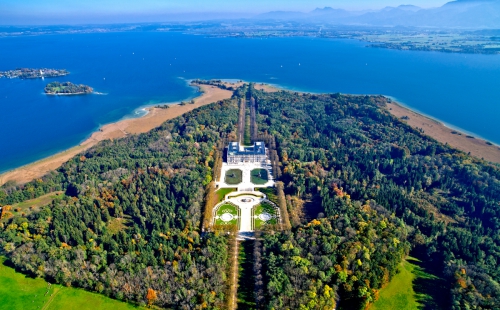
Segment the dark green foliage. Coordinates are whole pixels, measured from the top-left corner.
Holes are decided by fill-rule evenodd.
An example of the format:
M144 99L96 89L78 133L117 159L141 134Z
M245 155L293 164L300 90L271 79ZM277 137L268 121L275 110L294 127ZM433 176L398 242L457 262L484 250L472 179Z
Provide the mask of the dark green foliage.
M92 93L93 89L90 87L86 85L81 84L79 85L74 84L70 82L52 82L48 84L47 84L45 88L44 89L45 93L50 94L85 94Z
M300 94L289 92L266 93L252 90L257 100L259 129L275 136L277 143L277 149L282 161L283 180L286 193L320 205L330 222L332 216L341 215L334 198L350 196L350 200L364 203L371 199L379 216L389 217L393 214L404 222L416 255L441 272L451 262L459 260L480 270L496 283L500 280L500 270L497 266L500 261L500 170L494 166L437 142L398 120L382 109L387 103L386 98L379 96L320 95ZM289 206L291 217L296 211L291 199ZM341 308L346 297L340 287ZM289 237L293 241L299 242L297 237ZM484 299L493 298L484 293ZM453 295L454 300L462 297L458 295Z
M301 305L307 305L308 309L333 308L338 293L345 309L363 309L368 302L373 302L379 288L395 274L397 266L408 250L408 243L404 241L406 232L401 221L382 217L368 206L363 207L358 203L352 203L342 198L332 202L338 215L313 221L289 232L273 235L265 234L264 253L269 307L276 309L299 309Z
M102 292L120 299L144 301L148 287L158 292L157 305L189 308L205 303L210 308L222 307L224 300L228 247L226 237L208 234L201 238L199 231L205 186L212 181L215 145L236 128L238 109L236 101L252 95L255 99L257 124L261 135L272 142L273 172L281 182L277 197L269 195L292 220L293 229L280 232L262 232L262 239L254 242L255 301L259 307L305 309L331 308L340 299L337 309L362 309L377 296L378 289L390 280L403 256L407 254L411 242L413 254L448 279L452 298L449 308L498 309L500 272L500 170L496 167L439 143L406 125L382 109L388 102L383 96L311 95L288 92L266 93L245 87L235 90L235 100L206 106L169 122L147 134L102 143L64 165L58 172L22 186L7 184L0 191L0 206L37 197L55 190L65 190L67 195L27 218L15 217L0 229L1 249L19 269L64 283ZM307 222L302 215L300 207L321 211L317 219Z
M498 309L500 306L500 285L488 275L474 266L460 266L456 264L451 264L446 268L445 273L449 280L453 283L452 288L452 293L453 299L451 308L454 310L465 309L470 309L474 307L477 309Z
M21 188L8 187L0 191L2 203L20 201L54 190L66 189L66 196L26 218L13 218L0 232L0 244L14 265L25 272L44 277L63 284L77 286L103 293L116 298L144 303L149 288L155 290L158 296L155 305L188 308L203 304L210 308L221 308L224 304L226 289L225 283L228 249L226 237L208 234L202 237L199 231L205 185L211 181L214 148L223 134L232 128L237 116L237 106L230 100L201 108L168 122L149 133L101 143L65 164L58 172L39 181L29 183Z

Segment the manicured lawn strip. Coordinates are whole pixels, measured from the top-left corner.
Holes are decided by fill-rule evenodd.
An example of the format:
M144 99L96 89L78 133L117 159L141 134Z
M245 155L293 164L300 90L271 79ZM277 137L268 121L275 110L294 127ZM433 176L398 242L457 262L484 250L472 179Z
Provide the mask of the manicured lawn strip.
M5 258L0 256L0 310L26 310L45 309L49 310L70 309L95 310L106 309L120 310L125 309L138 309L136 306L112 299L105 296L75 288L60 286L62 285L51 285L50 288L45 280L38 278L34 279L16 271L11 267L4 265ZM47 290L50 292L46 295Z
M239 262L238 271L239 274L238 279L238 289L237 300L238 304L237 309L241 310L250 309L255 309L254 291L255 281L253 269L253 253L254 241L247 240L241 242L239 247L238 264Z
M232 192L236 191L236 188L223 188L216 191L216 193L218 196L218 201L220 202L224 200L225 196L226 195Z
M255 169L251 171L251 182L254 184L258 185L262 185L268 182L269 178L268 171L264 169Z
M242 181L242 171L238 169L230 169L232 170L228 170L225 175L225 183L229 184L230 185L236 185L241 183Z
M419 262L415 258L409 257L404 261L402 262L399 269L401 271L393 277L388 285L380 291L379 298L369 309L372 310L393 309L404 310L423 309L423 303L433 298L425 294L415 292L414 287L414 283L419 280L434 280L439 278L426 272L420 267L415 264Z
M248 146L252 145L250 129L250 116L248 111L247 111L245 123L244 139L243 144L247 146Z
M215 224L218 225L237 225L239 221L239 209L235 206L231 204L225 204L221 206L220 206L216 212L216 216L221 216L225 213L229 213L234 216L238 216L238 219L234 219L228 222L226 222L219 218L220 219L215 219Z

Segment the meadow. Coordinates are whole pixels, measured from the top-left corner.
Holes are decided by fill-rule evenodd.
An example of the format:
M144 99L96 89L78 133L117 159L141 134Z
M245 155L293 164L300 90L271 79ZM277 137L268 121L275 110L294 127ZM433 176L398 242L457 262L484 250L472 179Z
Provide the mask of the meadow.
M89 292L79 289L49 283L42 279L34 279L16 271L5 264L5 258L0 257L0 310L33 310L37 309L50 310L56 310L61 309L68 310L72 309L85 310L90 310L111 309L115 310L138 309L139 307L94 293Z
M399 269L399 273L395 275L387 286L380 290L379 298L370 308L370 310L380 310L391 309L406 310L425 309L429 308L434 309L438 309L442 307L444 302L446 295L439 286L441 279L427 272L421 265L420 261L411 257L409 257L402 262ZM432 288L432 292L430 289L422 290L423 287Z

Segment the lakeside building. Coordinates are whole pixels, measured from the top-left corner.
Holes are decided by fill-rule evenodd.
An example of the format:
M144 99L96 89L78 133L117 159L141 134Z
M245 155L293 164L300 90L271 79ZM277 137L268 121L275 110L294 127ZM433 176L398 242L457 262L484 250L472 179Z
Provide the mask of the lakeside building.
M265 163L267 159L265 146L264 142L255 142L253 146L244 146L237 142L232 142L228 145L227 154L227 164L250 163Z

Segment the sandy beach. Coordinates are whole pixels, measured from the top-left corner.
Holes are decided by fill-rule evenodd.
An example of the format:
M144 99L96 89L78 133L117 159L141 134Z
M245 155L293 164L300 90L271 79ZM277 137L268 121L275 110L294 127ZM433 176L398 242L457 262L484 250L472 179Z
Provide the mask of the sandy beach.
M447 143L451 146L479 158L495 163L500 163L500 148L495 145L488 145L485 140L477 138L471 138L466 134L449 128L437 121L413 111L403 106L393 102L387 105L388 111L393 115L401 119L401 117L406 116L410 118L402 121L415 128L419 128L423 130L425 134L444 144Z
M135 134L144 133L159 126L164 122L179 116L196 108L210 103L229 98L232 96L232 92L208 85L198 85L203 93L202 95L194 99L194 104L188 103L182 106L177 104L171 105L168 109L156 108L147 108L148 112L145 116L139 118L129 119L105 125L95 132L86 140L79 145L54 155L35 162L4 173L0 175L0 186L9 181L15 181L18 183L25 183L37 178L41 177L50 171L56 169L71 158L95 145L102 140L122 138L130 134Z
M105 125L95 132L86 140L79 145L49 157L7 172L0 175L0 186L11 180L21 184L40 177L57 168L76 155L104 140L121 138L131 134L145 133L159 126L164 122L179 116L196 108L214 102L232 97L232 92L208 85L198 85L204 94L194 99L194 104L188 103L184 105L174 104L167 109L155 108L147 108L148 114L139 118L129 119ZM447 143L451 146L477 157L495 163L500 163L500 147L493 145L488 145L484 140L477 138L468 138L467 134L456 131L445 126L441 123L418 113L394 102L387 105L387 109L391 114L399 118L406 116L410 117L405 122L412 127L423 129L424 133L442 143ZM280 91L276 87L264 84L256 83L255 88L269 92ZM240 87L242 83L231 83L225 82L226 86Z

